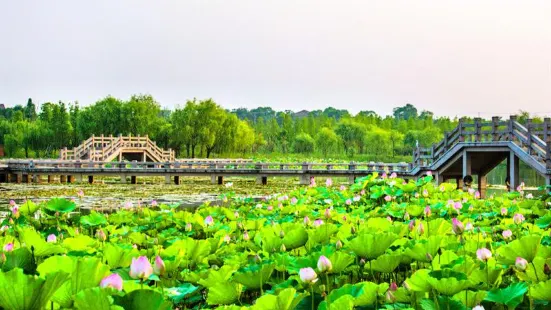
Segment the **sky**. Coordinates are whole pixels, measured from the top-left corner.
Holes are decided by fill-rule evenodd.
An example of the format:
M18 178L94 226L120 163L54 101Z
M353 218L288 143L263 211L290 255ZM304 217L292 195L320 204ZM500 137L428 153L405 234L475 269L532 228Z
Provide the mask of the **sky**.
M384 115L392 113L393 108L408 103L443 116L504 116L525 110L537 115L551 115L551 1L469 0L400 1L250 0L103 0L85 1L63 0L0 0L0 102L10 106L25 103L30 96L37 103L60 100L88 105L108 95L127 99L133 94L152 94L163 107L174 108L194 97L200 99L212 98L224 108L269 106L277 110L315 110L331 106L352 111L371 110Z

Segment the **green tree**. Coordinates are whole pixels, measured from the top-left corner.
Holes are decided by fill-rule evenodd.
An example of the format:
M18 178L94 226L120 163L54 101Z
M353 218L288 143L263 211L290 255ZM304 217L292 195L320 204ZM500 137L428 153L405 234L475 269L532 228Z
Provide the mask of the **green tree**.
M294 151L298 153L312 153L314 150L315 141L314 140L309 134L305 133L300 133L295 137L294 144Z
M321 152L325 158L326 156L335 152L337 147L338 147L339 139L336 133L330 128L324 127L318 133L315 138L317 150Z

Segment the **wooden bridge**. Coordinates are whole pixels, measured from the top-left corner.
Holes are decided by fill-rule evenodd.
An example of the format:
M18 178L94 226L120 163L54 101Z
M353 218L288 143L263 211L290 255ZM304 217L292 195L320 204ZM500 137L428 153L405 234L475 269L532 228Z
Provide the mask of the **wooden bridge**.
M357 177L364 176L376 172L394 173L404 178L417 178L431 171L439 183L450 180L455 180L459 188L463 186L463 178L469 174L478 179L479 190L484 194L487 173L506 159L511 189L519 185L519 162L523 162L543 176L547 185L551 185L551 121L548 117L541 123L534 123L530 120L523 124L519 123L514 115L508 121L495 117L490 121L484 121L478 118L469 123L462 119L454 130L447 132L441 142L429 148L418 148L414 151L412 163L348 163L344 164L324 163L255 163L249 160L176 160L171 150L167 151L160 149L147 137L92 137L73 150L62 150L60 160L8 160L0 163L0 180L11 182L40 182L42 176L47 176L48 181L53 181L56 175L61 182L81 182L85 177L87 182L93 182L95 176L120 176L122 182L137 183L137 177L152 176L164 176L167 183L179 184L182 176L210 176L213 183L223 184L223 177L236 176L249 176L256 177L259 183L266 184L268 177L299 177L302 184L309 184L311 177L347 177L352 181ZM121 160L128 157L135 158L130 162Z

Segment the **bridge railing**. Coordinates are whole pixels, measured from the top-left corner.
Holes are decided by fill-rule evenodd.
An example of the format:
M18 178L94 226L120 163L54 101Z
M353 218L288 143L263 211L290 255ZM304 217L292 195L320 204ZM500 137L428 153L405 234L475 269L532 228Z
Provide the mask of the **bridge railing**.
M526 153L545 165L547 169L551 169L551 118L545 118L542 123L535 123L529 118L524 125L519 123L516 116L511 116L509 120L502 120L498 117L492 117L492 121L484 121L479 118L474 118L473 123L467 123L464 119L460 119L457 127L450 131L444 134L444 138L438 143L434 144L431 148L424 148L418 147L414 150L413 159L413 167L427 167L440 158L457 143L465 143L512 142L522 148Z

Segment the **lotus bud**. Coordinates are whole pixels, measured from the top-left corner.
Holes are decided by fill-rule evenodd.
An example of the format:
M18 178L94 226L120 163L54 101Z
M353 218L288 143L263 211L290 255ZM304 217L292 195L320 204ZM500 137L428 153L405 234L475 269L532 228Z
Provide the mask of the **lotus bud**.
M217 265L211 265L211 269L215 270L216 271L217 271L221 268Z
M267 211L273 211L273 206L268 206L267 209Z
M110 275L103 278L100 283L100 287L103 288L112 288L117 290L120 291L123 289L123 281L122 277L118 274L114 273Z
M99 240L103 242L104 241L108 238L107 237L103 230L101 229L99 229L97 233L97 236Z
M430 253L426 253L426 259L430 262L432 262L433 258L433 257Z
M139 249L138 248L137 244L133 244L133 246L131 246L135 249ZM122 241L122 238L121 239Z
M247 231L246 230L243 234L243 240L248 241L250 240L250 237Z
M337 244L335 245L337 250L341 249L343 246L342 242L339 240L335 243Z
M191 232L192 230L192 225L191 223L187 223L185 227L185 231L187 232Z
M323 273L324 272L328 272L332 270L332 265L331 261L325 256L323 255L321 256L320 256L317 264L318 270Z
M387 290L387 292L385 294L385 298L386 302L390 303L394 303L396 300L396 298L391 290Z
M457 235L461 235L464 231L465 229L463 223L456 218L453 218L452 221L452 228L453 232Z
M234 216L236 219L239 218L239 213L240 212L236 211L234 212Z
M279 236L281 237L279 238L284 238L285 236L285 234L283 230L280 230Z
M548 276L551 274L551 267L550 265L546 263L544 266L544 274Z
M0 255L0 263L2 263L2 264L7 260L6 256L4 252L3 251Z
M282 244L280 248L281 253L282 252L286 252L286 248L284 244Z
M410 216L408 212L406 211L404 214L404 220L408 221L409 219L410 221Z
M316 272L310 267L306 267L308 268L301 268L299 271L299 276L302 282L303 282L307 284L314 284L318 280Z
M52 234L50 234L49 236L48 234L47 241L47 242L54 243L58 240L57 239L56 235Z
M319 289L322 293L323 291L322 295L323 297L326 293L326 286L322 284L320 286L319 284Z
M16 203L14 200L10 200L9 203L9 205L13 207L14 205L15 207Z
M297 204L298 200L296 197L293 197L290 202L291 202L292 206L293 205Z
M209 215L205 218L204 222L206 226L210 226L213 225L213 217L210 215Z
M14 247L14 244L12 243L7 243L4 247L4 252L9 252L13 251Z
M393 222L392 217L388 216L385 218L390 222L392 223Z
M502 232L502 234L503 238L507 240L510 239L511 239L512 235L512 231L510 230L506 230Z
M528 264L527 260L521 257L517 257L515 262L515 266L518 270L522 271L526 270Z
M391 291L395 291L399 288L398 287L396 282L392 282L390 285L389 290Z
M366 260L363 258L361 258L359 262L359 263L360 266L364 266L366 264Z
M476 251L476 255L478 259L485 262L485 261L489 260L492 256L492 255L491 251L486 248L481 248Z
M356 233L356 229L355 226L351 226L351 234L355 235L354 234Z
M303 221L304 223L304 225L308 226L310 224L310 220L308 216L305 216Z
M14 225L14 221L13 218L10 218L9 220L9 224L12 225Z
M352 204L352 200L351 199L347 199L345 202L346 205L349 206Z
M474 195L475 199L480 199L481 195L479 191L476 191Z
M474 307L473 306L472 310L485 310L485 309L482 305L478 305Z
M326 179L326 187L331 187L333 184L333 182L331 178L327 178L329 179Z
M408 225L408 229L411 231L413 231L415 227L416 223L415 219L414 219L410 221Z
M361 197L362 196L366 194L366 192L363 188L360 192Z
M324 214L324 215L327 219L331 218L331 210L328 208L326 208Z
M346 186L342 185L340 187L340 191L345 191L346 190Z
M396 172L392 172L390 176L391 179L393 179L397 178L397 176Z
M313 226L315 227L319 227L319 226L323 225L323 221L320 219L316 219L314 222Z
M151 274L153 273L153 269L149 261L146 256L141 256L136 259L137 258L133 258L132 261L130 268L129 274L131 278L136 279L144 280L148 279Z
M524 197L527 199L532 199L533 198L533 194L531 193L528 194Z
M430 206L427 205L424 210L424 213L425 217L430 217L432 213L431 210Z
M166 270L165 264L161 257L157 255L154 262L153 269L154 274L155 274L159 276L165 275L164 274Z
M420 223L418 227L418 233L419 235L423 235L425 231L423 223Z
M525 219L523 215L519 213L516 213L513 218L514 223L517 224L517 225L522 223Z
M425 188L422 193L425 198L429 196L429 194L427 190Z
M389 195L386 195L384 198L384 199L386 202L390 202L392 199L393 198Z
M77 235L79 235L79 231L78 227L76 228L75 229L74 234Z
M225 235L223 240L228 244L231 242L231 237L229 235Z
M465 230L468 231L472 231L474 228L471 222L468 222L465 226Z
M14 205L10 210L12 214L16 219L19 218L20 215L19 208L17 205Z

